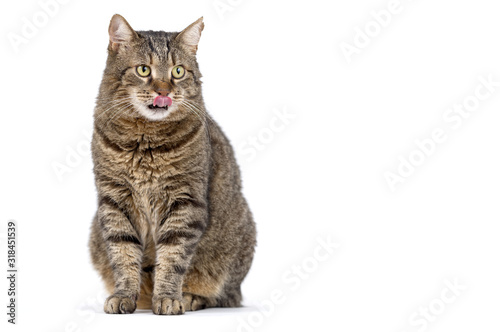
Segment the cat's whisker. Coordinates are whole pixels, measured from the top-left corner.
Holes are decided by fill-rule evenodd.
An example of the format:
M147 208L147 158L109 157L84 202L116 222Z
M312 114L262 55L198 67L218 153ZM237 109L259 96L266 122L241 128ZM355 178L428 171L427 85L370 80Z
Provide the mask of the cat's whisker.
M186 104L190 106L194 109L198 111L200 115L201 114L204 115L203 117L205 121L205 124L208 125L207 120L207 119L213 122L213 121L207 112L205 111L201 108L195 104L189 101L185 101Z
M123 99L115 103L110 107L107 109L97 117L94 119L98 122L101 123L106 120L105 119L103 116L109 114L110 110L111 111L111 115L114 115L115 114L117 110L121 109L122 106L129 104L129 100L125 99Z
M130 104L130 100L131 102L133 98L129 97L125 98L120 98L114 101L112 106L111 106L100 114L101 115L97 116L95 120L97 121L110 111L117 107L119 108L124 105L128 103ZM113 111L112 114L114 113Z
M118 109L117 109L106 123L104 126L104 128L108 128L107 127L112 120L113 120L122 112L126 110L130 107L134 107L133 106L131 103L127 103L123 105Z
M184 106L199 118L202 123L202 125L206 125L206 122L204 121L203 120L199 113L192 107L187 103L184 101L180 104Z
M127 95L115 95L115 96L103 98L96 98L97 102L98 101L104 102L103 106L120 100L128 99L132 99L133 98Z
M116 105L121 103L122 102L126 101L130 101L133 99L130 97L116 97L112 100L110 100L103 104L102 106L106 106L110 104L113 104L100 115L98 116L102 116L105 113L110 109L114 107L116 107Z
M189 101L184 101L186 102L195 108L202 113L205 117L206 118L213 123L215 123L214 122L210 115L202 108L198 105L193 102Z
M196 112L197 111L184 101L180 104L186 106L187 108L195 114L197 115L201 122L202 127L203 126L209 140L210 142L211 140L210 133L209 131L207 122L203 120L200 114Z

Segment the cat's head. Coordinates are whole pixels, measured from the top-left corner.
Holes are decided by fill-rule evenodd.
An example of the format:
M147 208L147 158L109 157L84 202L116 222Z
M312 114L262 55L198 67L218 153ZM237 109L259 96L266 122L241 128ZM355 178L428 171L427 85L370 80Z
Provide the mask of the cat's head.
M104 104L108 107L120 108L123 112L134 112L147 119L153 121L163 120L169 115L189 108L193 109L201 100L201 76L196 59L196 54L200 37L204 26L202 17L181 32L145 31L135 31L121 15L114 15L111 20L109 30L108 60L101 88L101 98L105 98Z

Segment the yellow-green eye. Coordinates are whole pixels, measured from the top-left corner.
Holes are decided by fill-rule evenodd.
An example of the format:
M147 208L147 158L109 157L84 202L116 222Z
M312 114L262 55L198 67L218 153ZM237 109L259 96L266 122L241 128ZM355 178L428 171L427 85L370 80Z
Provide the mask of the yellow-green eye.
M185 71L184 67L180 66L175 66L172 70L172 76L177 79L179 79L183 77L185 73Z
M141 65L137 67L137 72L140 76L145 77L149 76L151 73L151 68L149 66L143 65Z

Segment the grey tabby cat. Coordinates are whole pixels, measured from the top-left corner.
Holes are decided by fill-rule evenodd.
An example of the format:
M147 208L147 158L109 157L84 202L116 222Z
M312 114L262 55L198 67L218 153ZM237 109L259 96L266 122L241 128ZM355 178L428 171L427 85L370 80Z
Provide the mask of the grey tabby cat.
M198 43L204 26L201 18L181 32L134 31L122 16L114 15L110 23L108 57L95 109L92 148L95 178L98 194L98 209L92 224L89 246L93 263L111 294L104 303L105 313L132 313L137 308L152 308L153 313L162 315L181 314L186 311L210 307L239 307L242 298L240 286L251 265L256 243L256 229L251 213L241 191L240 173L230 143L219 127L207 114L202 97L201 76L196 59Z

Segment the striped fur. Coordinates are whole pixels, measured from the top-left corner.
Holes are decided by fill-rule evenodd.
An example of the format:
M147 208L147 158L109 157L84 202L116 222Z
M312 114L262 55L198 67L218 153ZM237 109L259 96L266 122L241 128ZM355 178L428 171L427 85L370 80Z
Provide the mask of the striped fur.
M256 232L251 213L241 192L240 174L230 143L219 127L206 113L201 92L201 77L195 57L197 46L193 42L204 27L201 18L181 33L133 31L121 16L115 15L111 22L108 58L95 109L92 145L95 179L98 195L98 209L91 228L90 247L92 261L111 294L106 301L104 309L106 313L132 313L137 308L151 308L155 314L181 314L188 310L195 310L213 306L228 307L239 306L241 301L240 285L250 268L256 242ZM171 90L173 103L166 117L150 119L141 107L154 97L159 86ZM154 74L147 80L138 76L133 68L143 64L151 65ZM168 74L174 65L182 64L186 69L185 77L179 80L169 79Z

